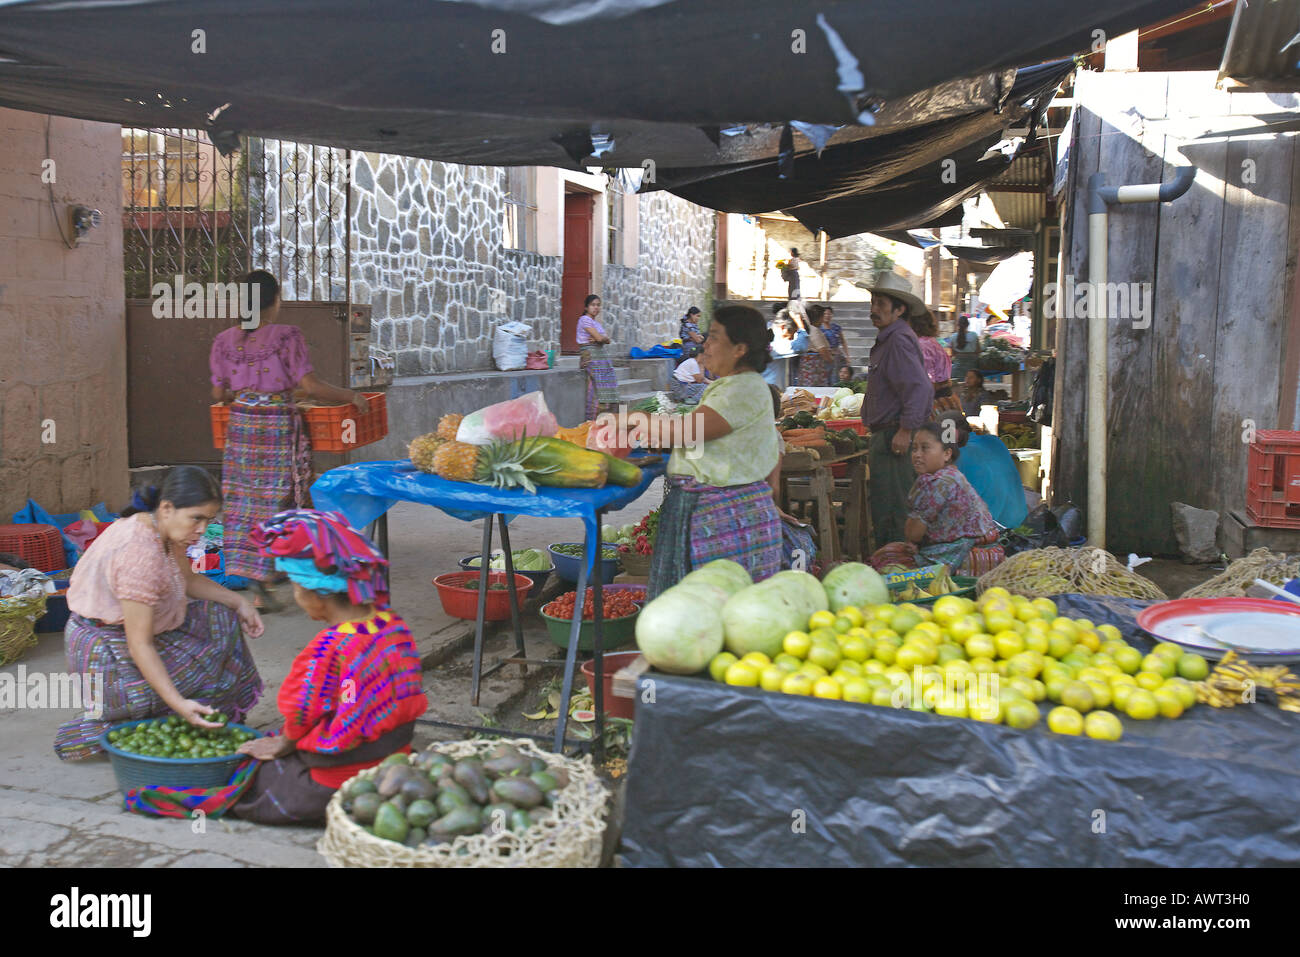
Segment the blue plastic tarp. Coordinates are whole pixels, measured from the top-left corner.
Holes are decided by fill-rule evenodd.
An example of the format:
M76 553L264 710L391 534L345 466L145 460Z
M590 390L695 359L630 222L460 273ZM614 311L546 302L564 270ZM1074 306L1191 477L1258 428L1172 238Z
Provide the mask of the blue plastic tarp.
M988 506L995 521L1005 528L1015 528L1023 523L1028 513L1021 477L1014 458L1001 440L994 436L973 434L965 447L961 449L957 467Z
M636 347L631 348L630 355L632 359L671 358L681 358L682 354L682 348L667 348L661 345L656 345L647 350Z
M597 489L568 489L540 487L535 494L522 489L496 489L483 485L451 481L417 470L409 460L354 463L326 471L311 487L312 499L318 509L340 511L354 527L361 528L376 520L400 500L435 506L448 514L468 522L495 515L581 518L585 527L588 568L592 566L601 532L597 512L622 509L637 499L664 470L663 463L642 467L643 479L637 487L609 486ZM634 455L628 460L635 464L639 456Z
M33 500L29 499L26 506L13 515L11 521L15 524L38 524L53 525L59 529L62 541L68 568L74 567L80 555L80 549L67 535L63 534L63 529L82 518L79 513L68 513L52 515ZM100 522L110 522L116 519L117 515L109 511L104 502L99 502L90 509Z

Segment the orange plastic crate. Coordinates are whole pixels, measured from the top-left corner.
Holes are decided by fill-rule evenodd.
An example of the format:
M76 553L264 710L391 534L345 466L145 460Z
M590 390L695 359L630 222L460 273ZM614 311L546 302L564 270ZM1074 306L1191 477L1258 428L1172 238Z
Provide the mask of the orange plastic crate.
M1247 517L1259 527L1300 528L1300 432L1277 430L1259 430L1248 451L1246 507Z
M0 526L0 551L16 555L38 570L48 572L61 570L67 566L62 537L57 526L43 524L12 524Z
M379 392L365 392L369 407L367 413L358 415L352 405L317 407L304 410L304 417L313 452L343 452L380 441L388 434L386 394ZM212 405L210 409L214 448L224 449L230 412L229 405ZM345 427L350 420L351 424L345 436Z

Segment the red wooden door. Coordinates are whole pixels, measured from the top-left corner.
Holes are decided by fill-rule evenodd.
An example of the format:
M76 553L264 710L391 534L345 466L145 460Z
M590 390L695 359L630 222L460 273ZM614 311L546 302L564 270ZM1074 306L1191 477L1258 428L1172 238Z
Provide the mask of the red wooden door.
M576 332L577 322L583 311L583 303L587 295L592 294L592 257L593 195L585 193L572 193L565 196L564 241L562 284L562 300L561 351L567 355L577 352Z

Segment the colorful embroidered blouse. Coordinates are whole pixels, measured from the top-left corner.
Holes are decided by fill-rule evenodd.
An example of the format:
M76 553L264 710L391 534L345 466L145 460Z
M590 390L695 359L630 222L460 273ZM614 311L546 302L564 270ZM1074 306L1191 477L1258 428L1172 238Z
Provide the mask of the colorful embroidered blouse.
M428 709L428 701L421 687L421 667L414 641L404 621L391 610L378 612L366 621L351 621L321 631L296 657L278 695L278 707L285 719L283 734L296 741L298 749L335 756L413 721ZM379 762L362 762L357 765L311 769L312 778L326 787L337 787L359 770Z
M289 391L295 388L301 379L313 371L308 348L302 332L297 326L282 324L269 324L250 331L235 326L220 333L214 341L210 353L211 383L237 393L242 390L270 393Z
M918 475L909 496L909 517L920 521L927 527L922 544L952 542L962 538L984 539L997 533L997 528L987 507L962 473L952 464L931 473Z
M948 382L952 374L952 362L946 351L935 337L918 337L924 366L931 382L936 384Z

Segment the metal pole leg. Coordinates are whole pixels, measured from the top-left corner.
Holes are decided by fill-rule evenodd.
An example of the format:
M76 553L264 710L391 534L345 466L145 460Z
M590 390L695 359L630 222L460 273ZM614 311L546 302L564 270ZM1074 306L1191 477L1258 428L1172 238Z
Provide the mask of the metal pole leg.
M569 714L576 658L580 635L585 593L588 582L588 571L585 560L580 566L573 617L571 625L569 645L566 652L561 701L555 735L555 752L562 752Z
M602 633L603 611L603 540L598 539L594 573L593 597L594 613L593 631L594 635L594 657L593 661L594 681L593 707L595 714L595 727L594 760L598 763L604 760L604 712L603 689L603 648ZM604 515L603 511L598 511L596 517L596 528L600 528ZM587 536L591 534L588 529Z
M521 624L520 603L516 585L513 558L505 514L497 514L498 527L504 551L511 608L511 615L515 638L517 655L521 658L526 656ZM528 664L520 662L521 675L528 675Z
M485 623L486 603L488 591L489 555L491 550L493 515L485 517L480 562L479 593L478 597L472 677L471 705L477 707L479 703Z

